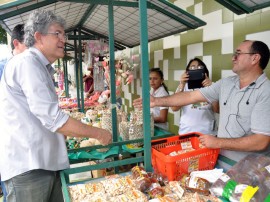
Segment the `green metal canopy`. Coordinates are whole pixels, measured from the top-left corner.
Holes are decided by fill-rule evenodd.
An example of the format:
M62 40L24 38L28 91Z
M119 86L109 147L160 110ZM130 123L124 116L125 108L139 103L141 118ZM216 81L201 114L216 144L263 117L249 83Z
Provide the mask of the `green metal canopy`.
M106 40L110 34L108 27L109 22L108 11L108 4L113 3L114 23L114 36L116 49L123 49L126 47L133 47L140 44L139 23L139 1L135 0L66 0L62 1L52 0L35 0L31 1L23 0L4 0L4 4L0 4L0 23L5 30L9 33L17 24L26 22L30 13L34 10L41 9L51 10L65 19L67 23L66 32L70 35L68 43L73 43L71 39L77 39L78 36L72 36L76 30L80 29L82 34L81 38L82 40L102 38ZM148 42L168 36L192 29L195 29L206 24L205 22L192 15L169 2L165 0L147 0L148 38Z
M242 14L246 14L254 12L256 10L268 7L270 6L270 0L215 0L233 12L239 15Z

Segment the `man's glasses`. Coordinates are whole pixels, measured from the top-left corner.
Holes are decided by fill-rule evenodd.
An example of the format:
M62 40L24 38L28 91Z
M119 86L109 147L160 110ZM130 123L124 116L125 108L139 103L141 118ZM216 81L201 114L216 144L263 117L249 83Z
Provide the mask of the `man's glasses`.
M252 55L253 54L257 54L255 53L254 53L250 52L252 53L238 52L234 52L232 56L232 57L237 58L242 54L248 54Z
M203 69L204 67L200 65L198 66L192 65L194 66L191 66L187 69L192 70Z
M45 34L49 34L57 36L59 39L64 39L66 42L68 39L68 35L60 33L61 32L49 32Z

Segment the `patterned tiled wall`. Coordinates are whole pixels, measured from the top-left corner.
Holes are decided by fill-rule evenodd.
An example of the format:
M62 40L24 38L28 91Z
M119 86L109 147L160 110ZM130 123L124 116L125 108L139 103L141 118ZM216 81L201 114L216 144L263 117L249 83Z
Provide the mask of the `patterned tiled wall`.
M211 0L176 0L171 2L201 19L208 24L200 28L175 35L149 43L149 67L159 67L163 70L165 78L165 82L171 94L174 92L179 82L180 76L191 58L198 57L202 59L206 64L209 70L211 79L215 81L221 78L233 74L231 70L231 58L232 54L239 43L246 39L250 39L263 40L270 48L270 9L268 8L256 11L251 14L236 15L215 1ZM141 82L140 71L138 67L135 74L135 81L129 86L124 86L123 99L124 108L128 111L132 109L132 100L137 97L141 96ZM177 135L180 112L173 112L169 110L169 130ZM137 62L139 62L139 46L130 50L126 50L126 55L137 55ZM270 66L266 67L266 72L270 77Z

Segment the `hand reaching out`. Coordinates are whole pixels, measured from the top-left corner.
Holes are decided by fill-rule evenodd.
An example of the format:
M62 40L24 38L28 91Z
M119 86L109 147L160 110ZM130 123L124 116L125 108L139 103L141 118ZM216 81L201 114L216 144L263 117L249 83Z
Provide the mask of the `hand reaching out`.
M96 138L102 145L107 145L111 143L112 141L112 135L109 131L104 129L98 128L98 134Z
M143 99L141 98L137 98L139 99L135 99L133 102L133 105L135 108L142 109L142 107ZM155 97L154 97L150 95L150 106L151 108L155 106Z

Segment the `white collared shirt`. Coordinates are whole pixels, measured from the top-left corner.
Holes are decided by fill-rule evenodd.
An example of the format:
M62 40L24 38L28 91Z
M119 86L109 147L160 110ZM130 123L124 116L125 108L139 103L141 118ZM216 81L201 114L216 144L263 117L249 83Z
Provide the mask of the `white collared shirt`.
M220 80L208 87L198 89L206 99L211 103L214 101L219 101L220 111L220 117L217 137L224 138L238 138L258 133L263 135L270 136L270 121L269 117L270 111L270 82L264 73L248 86L241 89L240 86L239 77L237 76L228 77ZM221 151L221 155L238 162L250 153L266 153L270 154L270 145L268 148L260 152L251 152L233 151L222 149ZM229 167L222 166L227 170Z
M151 95L155 97L162 97L167 96L169 95L165 89L163 85L161 85L155 92L153 88L151 88L150 92L150 96ZM153 107L155 108L151 108L151 113L153 113L153 116L156 117L160 116L160 111L164 109L168 109L168 107ZM155 123L155 125L166 130L168 130L168 122L164 122L166 123Z
M58 100L52 79L52 68L45 56L40 51L35 48L29 48L29 49L13 57L8 63L2 76L0 87L0 166L1 180L5 181L13 177L33 169L41 169L55 171L65 169L69 167L69 163L67 153L64 135L54 132L65 124L69 116L62 112L58 105Z

